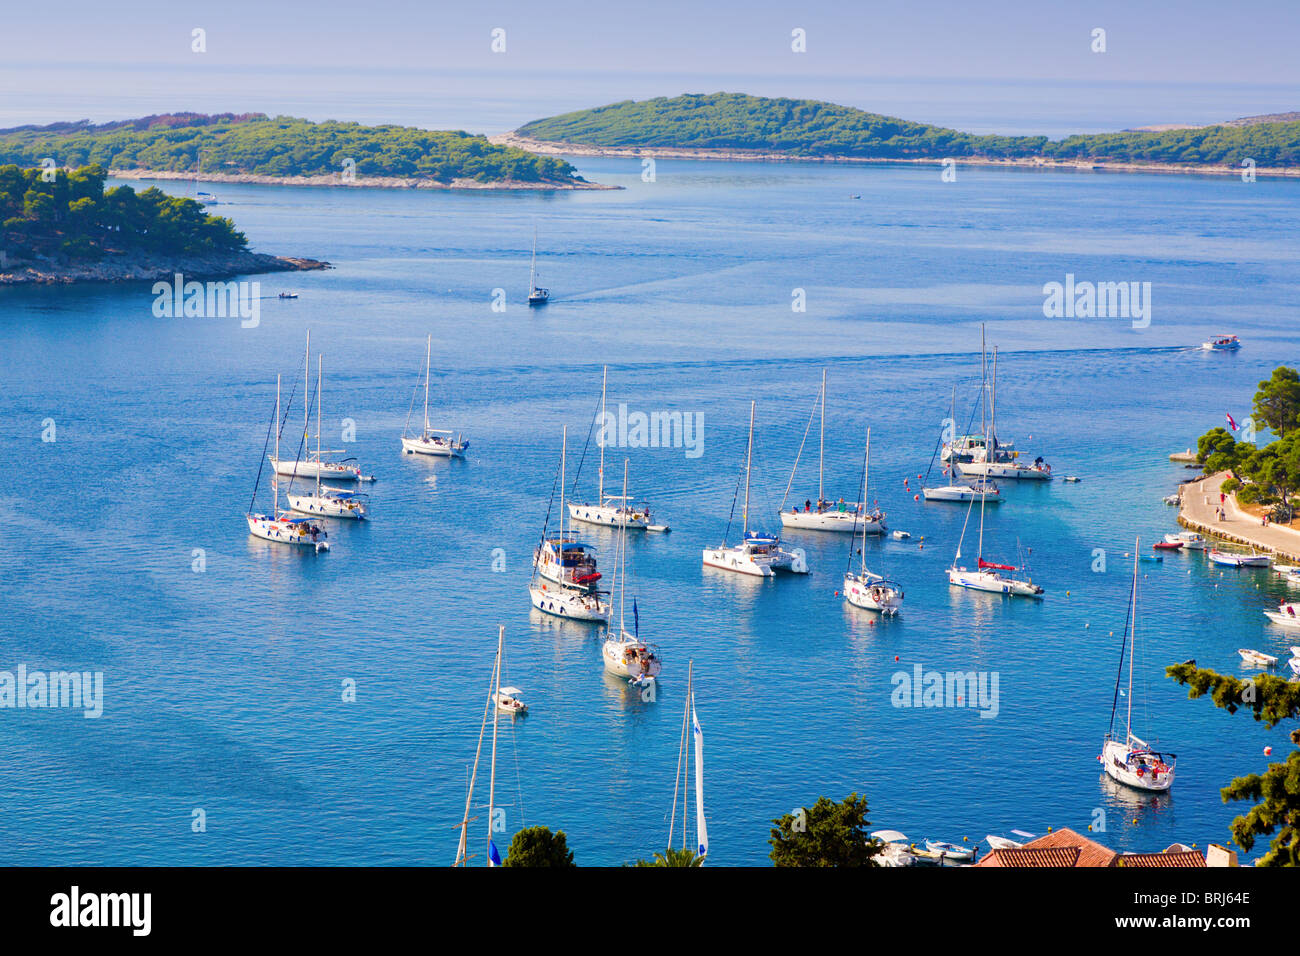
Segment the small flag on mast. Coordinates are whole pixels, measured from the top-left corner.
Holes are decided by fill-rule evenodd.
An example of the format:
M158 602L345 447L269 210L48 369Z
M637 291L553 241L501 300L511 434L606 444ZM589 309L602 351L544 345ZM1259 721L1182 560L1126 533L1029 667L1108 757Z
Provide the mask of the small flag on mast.
M1232 431L1237 431L1239 427L1235 420L1233 418L1230 413L1225 413L1226 418L1229 425Z

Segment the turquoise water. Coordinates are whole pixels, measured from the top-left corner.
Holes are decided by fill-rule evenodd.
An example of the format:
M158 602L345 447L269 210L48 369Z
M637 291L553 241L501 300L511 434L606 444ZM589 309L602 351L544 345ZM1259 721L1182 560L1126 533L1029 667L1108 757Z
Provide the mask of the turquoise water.
M215 190L258 250L330 259L328 273L259 277L266 297L292 287L300 300L264 299L258 328L230 319L155 319L149 286L0 290L0 453L12 468L0 496L0 668L102 670L104 717L54 710L0 710L0 862L28 864L439 864L451 862L499 624L506 625L508 681L525 689L532 715L502 730L496 787L510 830L538 823L565 830L580 864L620 864L654 852L666 839L688 661L694 660L713 863L764 864L769 820L824 795L867 794L873 824L939 840L1094 823L1106 811L1105 843L1127 850L1224 840L1237 808L1221 804L1219 788L1289 748L1285 735L1187 698L1162 667L1187 658L1237 673L1240 645L1283 652L1289 642L1259 612L1283 592L1265 571L1222 573L1190 554L1142 565L1135 728L1180 755L1175 792L1159 801L1115 791L1096 765L1112 697L1135 536L1148 545L1176 525L1161 500L1187 472L1166 459L1230 413L1243 419L1258 381L1296 353L1296 183L960 169L957 183L940 183L937 170L661 162L650 184L634 162L586 160L583 175L627 190L553 195L221 187ZM601 672L599 631L533 613L526 593L529 557L547 509L565 423L574 475L608 362L610 403L702 416L704 447L610 450L609 475L630 459L631 485L674 531L630 540L629 565L643 636L658 643L667 663L652 704ZM758 583L702 571L699 551L722 537L743 463L748 402L757 401L753 510L774 514L826 368L828 496L856 490L865 428L872 426L871 494L911 540L868 541L868 563L904 583L905 611L881 623L835 596L849 552L843 539L789 534L807 553L812 575ZM279 374L299 383L306 330L324 355L326 443L354 420L352 451L377 476L371 523L332 528L330 555L291 554L249 539L244 521ZM964 418L978 390L979 323L998 347L998 431L1082 482L1010 489L985 521L987 554L1013 560L1023 547L1046 599L1021 603L950 590L944 578L967 512L911 500L956 386ZM1152 321L1044 319L1042 285L1065 277L1152 283ZM998 673L999 709L891 707L892 675L914 667ZM431 332L434 418L471 438L467 461L430 463L401 456L398 441ZM534 227L552 304L539 313L522 306ZM1186 349L1220 329L1243 336L1237 356ZM815 425L792 496L816 493ZM583 531L611 566L612 535ZM589 496L596 480L590 452L577 484ZM506 312L491 311L494 288L506 289ZM194 809L206 811L206 833L191 832ZM791 311L793 289L804 289L807 311ZM356 702L342 701L342 681L356 681Z

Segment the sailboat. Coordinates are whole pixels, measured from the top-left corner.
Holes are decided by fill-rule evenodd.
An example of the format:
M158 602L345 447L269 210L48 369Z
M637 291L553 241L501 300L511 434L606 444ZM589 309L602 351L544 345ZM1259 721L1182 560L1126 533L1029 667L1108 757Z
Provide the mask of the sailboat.
M424 376L424 402L423 429L418 436L408 436L410 414L412 409L408 409L408 415L401 439L402 446L405 453L442 457L463 457L470 444L464 440L462 435L445 430L434 430L429 427L429 384L431 365L431 335L427 335L426 348L426 368ZM412 408L416 396L412 395Z
M755 402L751 401L751 409L745 471L745 495L742 516L742 540L734 546L727 546L725 532L722 544L718 548L703 549L703 565L753 576L770 577L777 571L789 571L795 573L808 573L808 568L791 553L781 549L778 536L748 530Z
M549 300L549 290L537 286L536 258L537 246L537 232L535 228L534 241L530 274L529 292L527 301L530 307L544 306Z
M864 527L861 539L861 569L855 573L851 570L853 553L850 547L849 568L845 574L843 587L845 600L854 606L891 615L896 614L902 604L904 595L900 585L868 570L865 562L866 532ZM862 493L865 501L868 487L870 436L870 428L868 428L864 458Z
M571 519L591 524L607 526L624 526L630 529L666 532L670 530L667 526L654 524L649 506L636 506L627 495L606 495L604 488L604 471L606 428L606 401L607 365L602 374L601 410L600 414L598 487L597 504L569 502L568 508Z
M691 769L691 749L688 745L688 726L694 753L694 785L696 812L695 843L693 852L702 865L708 853L709 844L704 805L703 780L703 736L696 712L693 688L693 660L688 664L688 680L677 771L675 777L674 794L667 845L667 850L672 852L677 808L677 795L680 788L682 796L681 850L687 847Z
M970 503L952 565L946 572L951 585L970 589L1015 596L1041 597L1045 590L1028 579L1013 578L1010 574L1024 569L1011 565L988 562L983 559L982 552L984 520L985 496L981 495L977 566L974 571L958 565L961 555L961 551L974 502Z
M325 452L335 455L339 450L320 450L318 442L318 450L314 457L298 458L291 460L280 458L278 453L270 459L273 467L278 474L294 478L304 478L321 477L344 481L372 482L375 477L363 475L359 466L345 462L326 462L322 456ZM303 434L305 443L310 429L310 405L306 399L310 384L310 333L308 333L304 374L304 419Z
M567 447L567 426L563 431L560 473L560 532L557 538L547 538L544 529L542 541L535 551L533 577L529 587L532 604L539 610L560 617L584 621L607 622L610 616L610 603L602 600L596 585L600 578L593 549L581 544L573 534L565 532L564 523L565 509L564 494Z
M928 501L970 502L982 497L987 503L997 504L1003 500L1000 491L994 482L986 479L963 479L958 477L955 464L949 463L942 466L942 473L950 478L949 483L945 485L931 485L929 479L934 467L935 459L942 450L943 461L947 462L952 450L952 444L943 442L941 435L921 489L922 496ZM955 387L953 391L949 422L955 427Z
M460 836L454 866L468 865L468 835L473 796L487 722L488 712L492 713L492 737L489 784L488 825L486 855L488 867L501 865L501 857L493 839L493 825L495 813L495 778L499 715L503 709L500 704L503 692L518 689L501 687L501 672L504 653L504 626L500 626L498 645L474 762L467 791L464 816L460 825Z
M271 478L273 505L269 515L253 511L257 490L256 483L246 518L250 533L259 538L300 547L309 547L318 553L329 550L328 534L306 518L296 518L279 510L278 479L276 472L272 470ZM275 459L279 456L281 391L280 376L277 376L277 386L275 412L271 427L275 434ZM261 468L259 468L258 484L260 484Z
M1115 687L1110 725L1099 758L1107 775L1122 784L1145 791L1168 791L1172 785L1175 773L1176 755L1156 752L1144 741L1134 735L1132 731L1133 672L1136 643L1136 603L1140 541L1135 540L1133 577L1122 649ZM1123 739L1116 739L1114 732L1115 719L1126 650L1129 658L1126 729Z
M286 497L291 509L300 513L359 520L367 518L369 498L367 494L321 484L321 473L317 472L315 479L315 492L307 494L295 494L291 485ZM317 409L316 455L318 461L321 454L321 391L323 375L323 356L318 355L318 379L316 391Z
M865 534L882 534L886 532L885 515L878 508L867 514L865 498L861 503L846 504L841 501L839 505L826 501L824 493L824 449L825 425L826 373L823 369L820 396L819 485L815 509L810 500L801 512L797 504L789 511L784 510L784 500L780 512L782 526L790 528L854 533L860 530ZM803 446L801 444L786 492L787 497L794 480Z
M984 329L981 325L982 398L987 416L982 436L966 436L962 443L951 450L950 462L958 473L987 479L992 478L1037 481L1049 481L1052 477L1051 467L1039 456L1031 466L1018 461L1020 453L1014 449L1013 443L1000 443L997 437L996 422L996 385L997 347L994 345L991 387L984 373L985 363Z
M619 554L616 558L616 584L619 594L619 620L616 637L613 633L608 633L602 648L604 667L607 672L626 679L634 685L640 686L654 682L661 672L662 664L657 648L642 641L639 637L639 613L634 599L633 614L633 630L630 634L626 628L625 603L627 585L626 556L627 528L620 526L618 541ZM625 459L624 484L626 490L627 463Z

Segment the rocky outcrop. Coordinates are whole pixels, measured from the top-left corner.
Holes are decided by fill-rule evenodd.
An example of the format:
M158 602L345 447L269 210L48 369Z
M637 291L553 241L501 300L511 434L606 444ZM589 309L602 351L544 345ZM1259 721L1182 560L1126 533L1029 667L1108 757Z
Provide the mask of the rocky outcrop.
M50 258L15 259L12 254L0 258L0 285L171 280L179 272L188 280L202 280L263 273L330 269L330 263L306 258L284 257L246 251L228 253L184 254L149 253L109 254L100 259L63 262Z

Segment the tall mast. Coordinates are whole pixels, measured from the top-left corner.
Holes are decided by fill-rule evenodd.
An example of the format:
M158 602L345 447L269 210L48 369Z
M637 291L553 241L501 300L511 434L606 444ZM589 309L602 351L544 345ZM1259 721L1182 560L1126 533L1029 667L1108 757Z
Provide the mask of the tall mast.
M742 540L748 529L748 513L750 493L750 474L752 459L752 446L755 406L755 402L751 400L751 413L750 417L745 476L745 500L742 515Z
M600 462L598 474L598 506L604 503L603 489L605 440L606 403L607 365L603 367L602 380L601 418L600 447Z
M824 443L825 421L826 375L825 369L823 369L821 394L819 466L819 506L824 500Z
M862 558L861 566L864 577L866 572L865 557L866 527L866 504L869 499L867 491L868 487L870 435L870 426L868 426L864 458L863 501L861 505L861 516L863 525L861 554Z
M494 808L494 797L498 722L500 709L497 705L500 688L500 675L504 642L504 625L499 627L499 641L495 668L494 685L494 690L492 698L493 722L493 730L490 774L488 816L488 866L493 866L490 856L492 839Z
M1136 636L1136 594L1139 556L1140 552L1140 538L1135 538L1134 563L1134 574L1132 587L1130 612L1131 618L1129 668L1129 680L1126 725L1126 748L1131 737L1132 696L1134 660L1136 650L1135 646Z
M485 730L488 712L487 707L495 708L495 695L491 692L496 680L496 667L494 663L493 674L489 681L490 694L484 711L475 758L467 792L465 810L462 822L460 826L461 831L456 858L454 865L462 865L466 859L469 816Z
M688 691L686 708L684 712L679 750L679 756L675 781L673 802L671 811L668 844L668 850L672 850L673 832L675 827L676 801L679 783L682 783L682 768L683 758L686 753L687 731L689 720L689 691ZM689 790L689 762L687 762L687 773L684 783L684 789L683 800L685 804ZM693 658L688 665L688 690L690 685L693 668ZM683 838L683 849L685 849L685 843Z
M982 547L986 494L988 482L987 477L979 483L981 491L980 499L981 505L979 531L978 551L977 558L977 571L979 570L978 563L982 558ZM985 436L987 447L987 432Z
M981 430L984 434L987 442L987 433L988 429L987 418L988 402L986 364L985 335L985 327L981 322Z
M280 434L281 382L281 376L277 374L277 393L276 410L274 426L275 430L275 455L274 460L277 466L272 469L273 504L271 515L273 521L278 519L278 473Z
M620 525L620 542L619 549L621 553L622 567L620 574L621 585L620 592L620 630L625 632L624 619L624 613L626 589L626 536L627 528L626 515ZM625 457L625 463L623 485L623 494L626 499L628 464L628 459Z
M323 355L318 355L317 418L317 458L318 466L316 470L316 495L319 499L321 477L319 463L321 459L321 389L323 377Z
M992 373L990 397L990 428L993 447L986 455L986 459L990 464L994 459L997 446L996 419L996 383L997 361L997 346L995 345L993 350Z
M310 408L307 397L309 393L310 335L310 331L308 328L307 335L307 346L305 359L304 376L304 442L308 439L310 432L309 428Z
M683 794L682 850L687 849L687 828L689 812L690 782L690 751L688 747L685 763L686 774ZM688 686L686 696L686 718L689 725L689 717L692 698L693 670L693 658L688 665Z
M427 441L429 429L428 407L429 387L429 383L431 364L431 334L427 335L426 354L426 368L425 385L424 408L424 423L423 438Z
M562 428L562 450L560 496L560 542L557 552L557 557L560 561L561 572L561 580L563 577L563 565L564 525L565 507L564 490L566 478L567 432L567 425Z
M537 242L537 230L535 226L534 244L533 247L531 264L530 269L530 295L536 289L535 276L535 269Z

